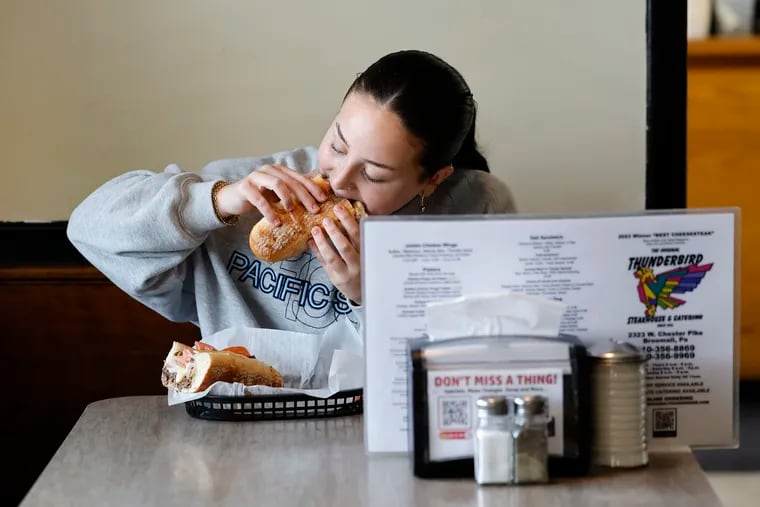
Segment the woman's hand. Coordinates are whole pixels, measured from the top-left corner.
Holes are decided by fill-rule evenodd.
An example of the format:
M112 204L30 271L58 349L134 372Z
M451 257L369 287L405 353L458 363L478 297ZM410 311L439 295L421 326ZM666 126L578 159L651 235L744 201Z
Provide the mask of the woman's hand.
M309 176L279 165L266 165L257 169L241 180L223 187L217 194L217 211L223 216L245 215L257 210L272 223L277 226L281 224L271 205L279 200L288 211L293 209L293 199L302 203L306 209L312 212L316 212L320 209L317 203L326 200L327 196Z
M335 212L345 233L340 228L336 222L329 218L325 218L322 223L322 227L313 227L312 232L312 238L309 242L309 247L327 272L328 277L335 287L339 290L348 298L357 304L361 304L361 261L359 251L360 239L359 224L353 216L342 206L336 206Z

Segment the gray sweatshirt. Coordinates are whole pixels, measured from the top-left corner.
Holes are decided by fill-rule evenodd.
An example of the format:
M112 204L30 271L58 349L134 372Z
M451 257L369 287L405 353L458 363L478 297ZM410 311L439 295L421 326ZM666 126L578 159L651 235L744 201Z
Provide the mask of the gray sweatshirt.
M309 251L296 258L270 264L255 257L248 246L249 231L262 216L256 214L242 218L232 227L218 221L213 208L210 189L217 180L237 181L264 164L281 164L306 174L316 169L317 148L307 147L260 158L229 159L212 162L198 172L187 172L172 164L160 173L143 170L131 171L106 182L85 199L71 214L67 231L69 240L97 268L123 291L170 320L180 322L191 322L199 326L204 337L231 326L257 327L320 334L330 325L346 318L359 327L363 310L349 302L331 283L316 258ZM426 214L460 214L507 213L515 211L508 187L492 175L481 171L457 170L426 201ZM419 201L415 198L396 214L419 214Z

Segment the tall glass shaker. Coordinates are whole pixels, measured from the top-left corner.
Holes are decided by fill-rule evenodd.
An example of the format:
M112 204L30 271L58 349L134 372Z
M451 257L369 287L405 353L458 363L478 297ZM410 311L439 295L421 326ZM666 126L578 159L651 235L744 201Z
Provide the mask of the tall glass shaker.
M514 408L514 419L512 432L514 439L514 482L518 484L525 483L544 483L548 481L548 398L541 396L533 395L517 397L513 400Z
M615 340L610 340L591 347L590 352L592 359L592 408L594 428L592 444L592 460L594 464L611 467L636 467L648 464L646 421L645 357L633 344Z
M478 418L478 426L475 433L474 463L475 478L478 484L507 484L512 482L513 478L512 470L513 466L513 445L511 431L510 400L503 396L486 396L478 398L476 402Z

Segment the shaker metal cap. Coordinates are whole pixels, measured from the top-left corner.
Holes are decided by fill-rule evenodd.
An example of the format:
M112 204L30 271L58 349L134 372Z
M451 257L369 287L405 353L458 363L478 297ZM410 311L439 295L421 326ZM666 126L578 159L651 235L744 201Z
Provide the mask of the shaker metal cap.
M476 404L479 413L482 413L490 415L507 415L509 412L509 406L508 399L504 396L485 396L477 399Z
M537 415L545 413L547 409L548 401L546 397L538 395L525 395L527 396L516 397L513 401L515 409L515 413L520 414Z
M647 358L635 346L630 343L612 339L607 342L598 343L591 347L589 351L591 356L593 356L596 360L613 363L642 362Z

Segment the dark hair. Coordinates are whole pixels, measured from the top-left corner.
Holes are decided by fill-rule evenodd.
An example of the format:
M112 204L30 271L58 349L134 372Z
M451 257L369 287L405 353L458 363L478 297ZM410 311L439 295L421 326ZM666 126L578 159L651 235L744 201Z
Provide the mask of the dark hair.
M419 162L428 174L432 175L438 170L450 164L457 169L473 169L490 172L486 159L478 150L475 137L476 111L477 107L469 87L460 73L440 58L432 54L416 50L405 50L386 55L359 74L348 90L346 96L353 92L365 93L398 115L408 130L424 144Z

